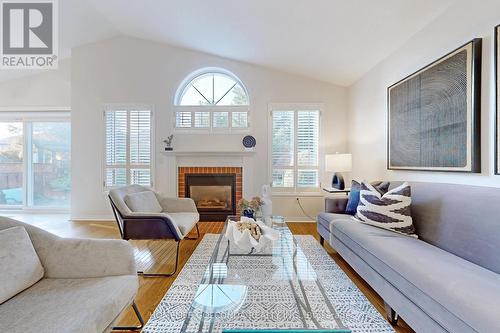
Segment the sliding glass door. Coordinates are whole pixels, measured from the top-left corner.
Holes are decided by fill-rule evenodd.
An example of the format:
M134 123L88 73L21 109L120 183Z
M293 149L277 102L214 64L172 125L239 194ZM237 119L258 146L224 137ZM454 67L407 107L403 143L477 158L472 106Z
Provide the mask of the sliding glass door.
M66 209L70 206L71 183L70 165L71 133L69 119L54 119L48 118L41 120L26 120L15 122L4 121L0 120L0 208L45 208Z
M31 151L31 166L29 184L33 188L28 193L28 204L34 206L69 207L71 189L70 160L70 150L71 146L70 137L70 122L33 122L31 125Z
M24 147L23 122L0 122L0 206L19 207L23 206L24 202L23 183L24 185Z

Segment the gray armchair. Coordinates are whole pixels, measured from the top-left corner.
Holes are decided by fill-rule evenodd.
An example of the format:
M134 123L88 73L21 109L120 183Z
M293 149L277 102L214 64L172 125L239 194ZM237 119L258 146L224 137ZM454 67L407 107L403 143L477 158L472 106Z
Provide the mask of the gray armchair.
M198 227L199 215L195 204L193 200L189 198L172 198L164 197L152 191L146 187L138 185L127 186L110 190L109 195L110 202L119 228L122 239L127 240L132 239L134 240L171 239L176 242L176 251L175 266L173 271L169 273L147 273L140 271L137 273L147 277L164 276L171 276L176 273L178 264L180 242L184 239L193 239L185 236L195 227L199 238L199 231Z
M0 230L21 226L26 230L44 271L42 279L6 301L0 304L0 326L2 332L70 332L107 332L111 330L140 330L144 322L134 301L138 288L138 281L133 249L128 243L122 240L82 239L62 238L36 227L5 217L0 217ZM128 305L132 305L134 311L141 324L137 326L121 327L112 327L118 316ZM5 271L1 274L24 274L32 272ZM22 256L11 249L5 249L10 256ZM1 284L0 288L7 287Z

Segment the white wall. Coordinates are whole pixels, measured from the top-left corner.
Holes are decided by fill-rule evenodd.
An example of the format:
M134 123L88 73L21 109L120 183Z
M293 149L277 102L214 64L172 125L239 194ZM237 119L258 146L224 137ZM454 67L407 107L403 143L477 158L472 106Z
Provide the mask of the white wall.
M70 59L66 59L59 62L59 66L57 70L49 70L4 81L0 81L0 107L6 110L10 107L39 107L44 106L69 107L71 103L71 86L70 77L71 63Z
M120 37L99 43L82 46L72 51L72 185L72 219L100 219L110 217L109 205L102 187L102 156L103 140L102 109L103 103L148 103L154 105L156 124L156 170L155 185L160 192L167 192L165 181L166 158L162 151L161 140L170 134L170 127L173 99L179 84L190 72L205 67L222 67L236 74L245 84L250 94L251 106L252 133L257 139L256 153L253 159L253 181L245 191L249 195L257 195L261 185L268 182L268 153L267 146L268 114L268 102L319 102L325 105L322 119L325 148L327 152L342 151L346 150L347 89L322 82L261 67L139 39ZM241 135L176 135L175 149L189 149L194 148L241 149ZM295 198L286 198L279 201L280 205L275 205L275 212L293 217L297 216ZM314 215L321 209L323 197L307 198L306 208L309 214Z
M379 179L423 181L471 184L500 187L500 176L494 176L494 111L495 105L493 54L493 40L494 26L500 24L500 2L493 0L469 1L459 0L445 13L415 35L400 49L374 68L349 89L349 149L353 154L353 177L368 180ZM431 172L392 171L386 169L387 139L387 106L386 101L387 87L476 37L483 37L481 117L481 132L482 174L470 174Z

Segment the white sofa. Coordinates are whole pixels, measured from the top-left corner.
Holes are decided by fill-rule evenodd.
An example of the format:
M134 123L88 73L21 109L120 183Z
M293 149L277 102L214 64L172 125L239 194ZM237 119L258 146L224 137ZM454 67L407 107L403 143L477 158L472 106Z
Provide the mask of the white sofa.
M0 304L0 331L9 333L22 332L52 333L56 332L79 333L105 332L110 330L119 314L128 306L132 304L138 289L138 280L132 246L125 241L119 240L79 239L61 238L33 226L0 216L0 231L21 225L27 232L43 268L43 277L33 285ZM15 258L16 254L2 248L0 253ZM4 276L3 281L14 281L23 277ZM7 271L2 269L1 274L20 274L16 269Z

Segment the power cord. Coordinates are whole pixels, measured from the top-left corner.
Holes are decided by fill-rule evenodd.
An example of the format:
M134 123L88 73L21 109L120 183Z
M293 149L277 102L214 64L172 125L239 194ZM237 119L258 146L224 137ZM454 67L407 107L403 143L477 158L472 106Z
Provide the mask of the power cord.
M314 221L315 219L315 218L309 215L304 209L301 203L299 198L297 197L296 196L296 200L303 214L310 219Z

